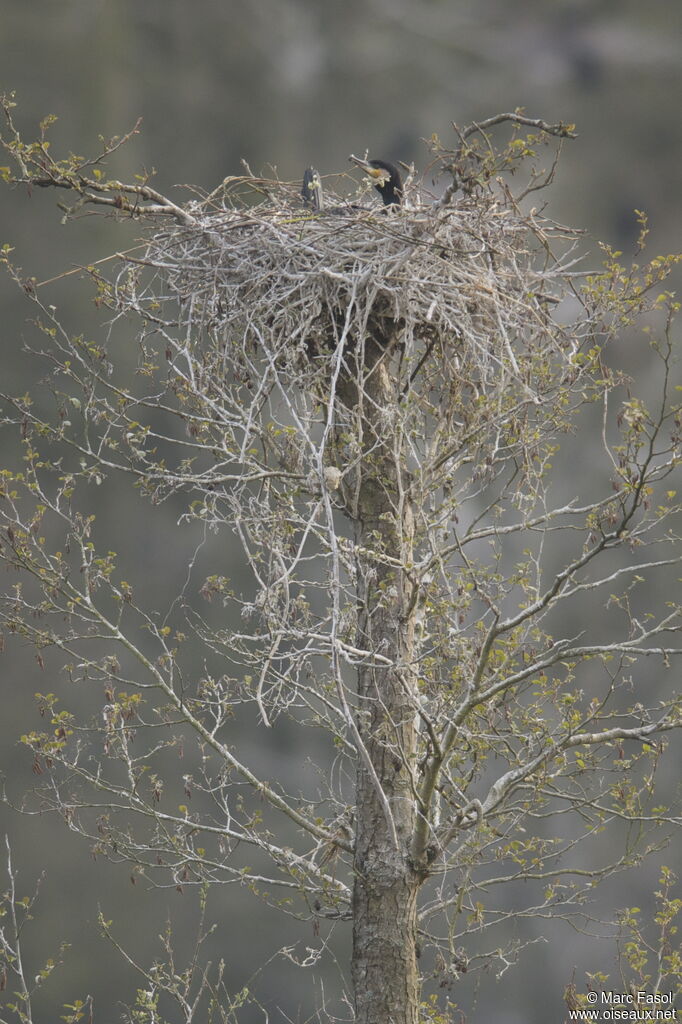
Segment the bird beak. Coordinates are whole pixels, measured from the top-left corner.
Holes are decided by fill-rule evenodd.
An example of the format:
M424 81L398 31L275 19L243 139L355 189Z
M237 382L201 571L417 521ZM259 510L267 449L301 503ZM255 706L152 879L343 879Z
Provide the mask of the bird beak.
M366 160L358 158L354 155L350 155L349 160L357 166L373 179L374 183L381 185L389 179L389 175L384 169L372 167Z

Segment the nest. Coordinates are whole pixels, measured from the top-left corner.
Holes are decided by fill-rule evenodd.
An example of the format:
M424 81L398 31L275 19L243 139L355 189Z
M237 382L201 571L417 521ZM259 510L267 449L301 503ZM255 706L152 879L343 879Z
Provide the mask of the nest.
M533 212L523 212L506 187L498 183L441 202L409 183L403 206L384 209L367 196L359 206L326 194L326 210L315 214L304 208L297 186L258 179L239 179L212 196L187 207L189 222L164 228L150 239L145 258L133 265L118 286L119 301L143 315L154 331L161 330L176 358L192 355L194 384L205 391L208 381L229 378L264 394L275 384L310 395L328 394L333 374L362 379L369 346L386 352L400 400L423 399L436 406L448 402L462 413L479 399L499 407L513 395L516 402L540 402L547 379L553 387L575 368L572 359L580 340L574 328L565 332L554 313L571 289L574 234Z

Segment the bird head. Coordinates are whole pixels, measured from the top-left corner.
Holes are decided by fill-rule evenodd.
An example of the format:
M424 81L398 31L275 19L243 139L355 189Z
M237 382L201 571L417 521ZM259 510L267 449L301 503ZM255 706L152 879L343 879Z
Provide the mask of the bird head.
M371 178L375 187L382 197L384 205L400 204L402 200L402 180L398 169L389 162L381 160L364 160L351 155L350 160Z

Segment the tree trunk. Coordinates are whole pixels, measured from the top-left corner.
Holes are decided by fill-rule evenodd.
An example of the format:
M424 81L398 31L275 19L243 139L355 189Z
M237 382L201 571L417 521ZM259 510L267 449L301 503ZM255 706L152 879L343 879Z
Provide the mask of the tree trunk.
M417 1024L420 982L416 954L416 901L420 878L409 857L416 813L414 799L416 678L413 655L414 625L410 582L401 567L411 563L414 530L408 479L397 438L391 428L390 411L397 397L384 360L379 358L364 385L362 419L364 454L358 496L356 530L359 616L358 645L372 654L391 659L391 667L363 664L358 671L358 727L376 777L361 756L358 760L357 783L352 975L355 997L356 1024Z

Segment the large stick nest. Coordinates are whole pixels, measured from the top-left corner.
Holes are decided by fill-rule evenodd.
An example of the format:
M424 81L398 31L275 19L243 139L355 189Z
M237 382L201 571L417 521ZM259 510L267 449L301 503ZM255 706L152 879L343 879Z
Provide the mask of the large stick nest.
M176 353L192 350L208 376L231 374L241 384L268 390L263 381L284 373L286 384L317 394L329 386L331 367L359 377L368 344L389 351L398 394L428 395L437 405L456 394L499 399L511 389L517 400L536 401L546 379L573 372L572 356L580 342L573 324L569 335L556 320L556 308L571 292L575 234L532 211L524 212L505 184L495 181L440 202L418 185L408 182L403 206L385 209L367 194L357 206L327 192L325 210L316 214L304 208L298 186L242 177L226 183L216 194L188 206L188 223L166 227L151 238L146 255L119 283L118 296L126 308L134 308L166 335ZM143 270L151 266L156 271L151 280Z

